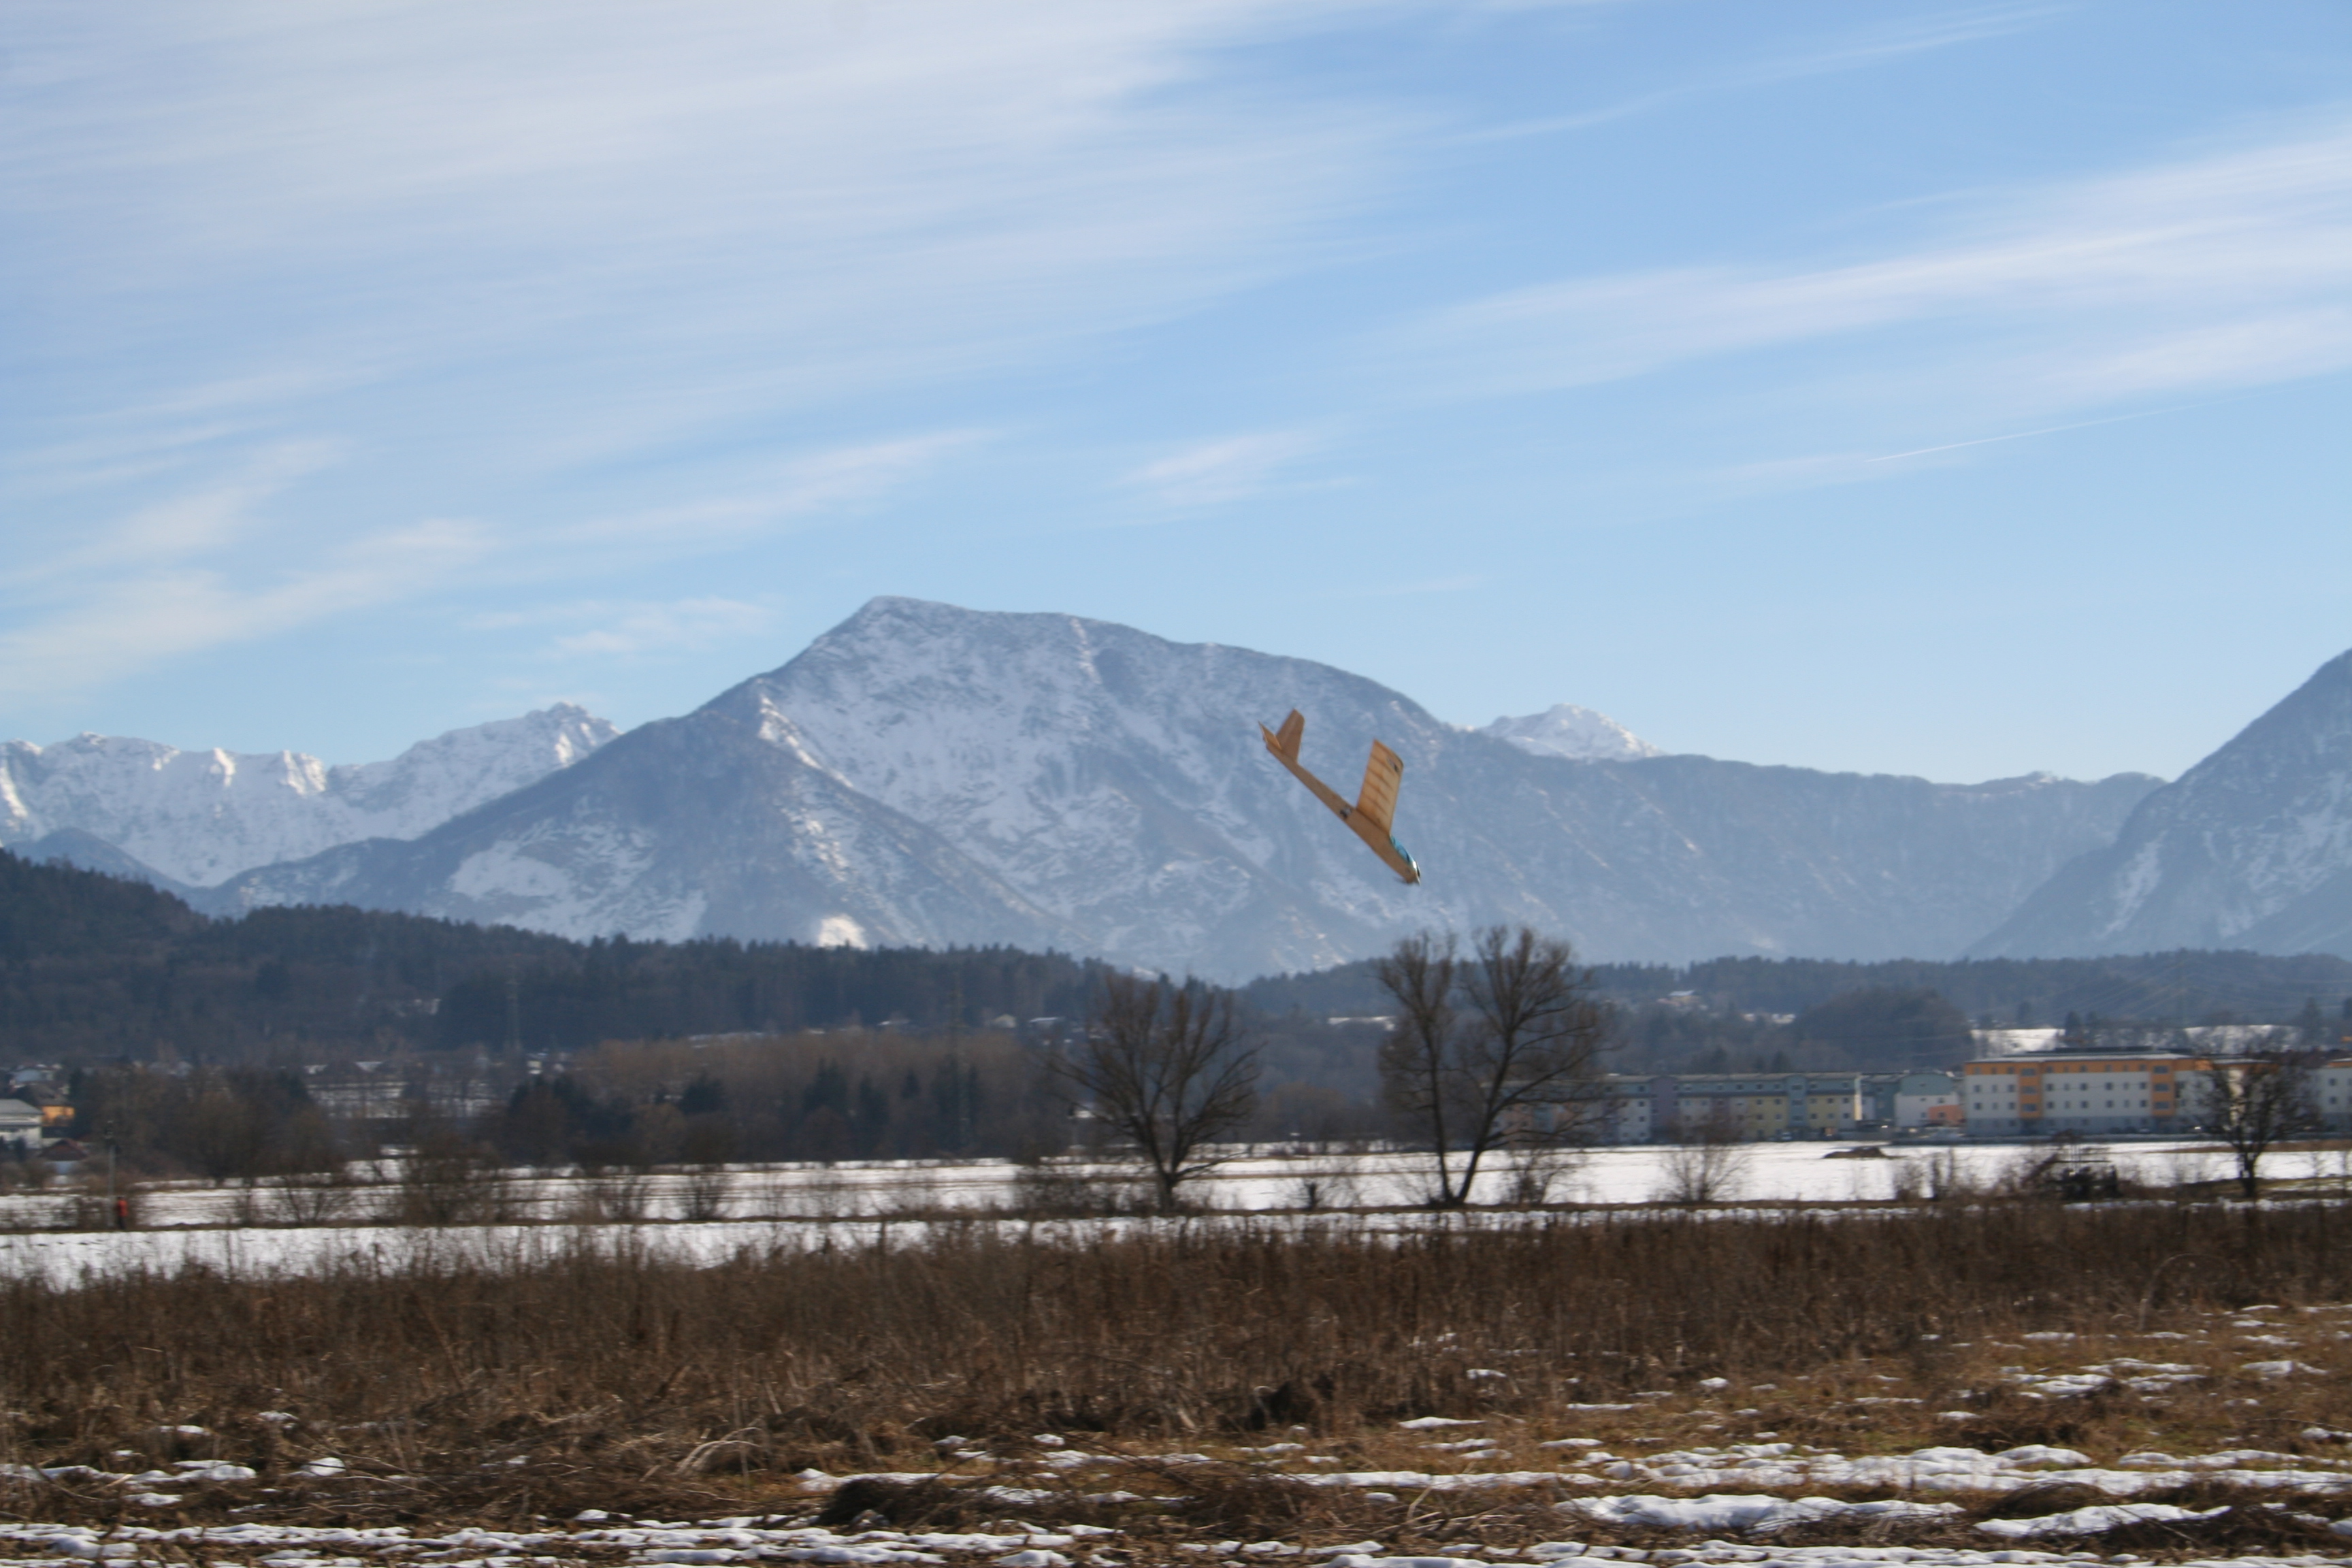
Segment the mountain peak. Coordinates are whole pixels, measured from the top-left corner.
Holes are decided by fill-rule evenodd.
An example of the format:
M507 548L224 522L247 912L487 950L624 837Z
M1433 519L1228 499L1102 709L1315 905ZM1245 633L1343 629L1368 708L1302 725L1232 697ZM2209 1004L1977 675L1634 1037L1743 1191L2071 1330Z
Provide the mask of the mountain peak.
M1534 754L1563 756L1576 760L1622 761L1660 756L1665 753L1605 715L1580 706L1562 703L1536 715L1499 718L1478 731L1505 741Z

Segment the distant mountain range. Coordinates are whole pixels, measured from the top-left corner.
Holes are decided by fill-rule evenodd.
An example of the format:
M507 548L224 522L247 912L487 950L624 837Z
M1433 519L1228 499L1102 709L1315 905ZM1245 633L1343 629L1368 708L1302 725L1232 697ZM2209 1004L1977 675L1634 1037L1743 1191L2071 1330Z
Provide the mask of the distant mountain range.
M220 750L186 752L149 741L86 734L49 747L12 741L0 746L0 846L35 858L63 858L94 869L140 877L176 890L208 888L250 868L299 858L366 837L409 838L586 756L619 733L612 724L568 703L523 716L452 731L419 743L387 762L331 767L299 752L245 754Z
M684 715L626 733L572 707L441 736L389 763L331 770L293 752L256 759L87 736L49 749L11 744L0 773L0 844L171 885L215 912L295 902L345 902L585 936L771 938L866 945L1005 944L1098 954L1146 968L1234 979L1360 958L1412 930L1523 921L1570 937L1591 959L1680 962L1735 953L1855 959L2120 952L2150 945L2351 946L2352 835L2352 655L2172 786L2137 773L2085 784L2041 775L1964 785L1665 755L1599 713L1567 705L1474 731L1440 722L1402 694L1330 667L1213 645L1178 645L1111 623L877 598L791 661ZM1305 762L1349 795L1375 735L1406 762L1397 831L1427 871L1419 888L1400 884L1261 750L1255 728L1296 706L1307 716Z
M1686 959L1736 952L1878 957L1951 954L2000 920L2063 863L2105 842L2155 780L2133 775L2084 784L2041 776L1965 786L1628 752L1642 745L1618 730L1613 760L1579 760L1440 722L1401 694L1328 667L1223 647L1173 644L1126 627L1063 616L986 614L901 599L878 599L779 668L681 718L644 726L413 836L383 835L253 867L201 895L215 910L328 900L517 924L570 935L733 936L897 944L1003 942L1094 952L1147 967L1233 978L1359 958L1413 929L1525 920L1568 936L1594 959ZM1254 727L1296 706L1308 715L1306 761L1349 789L1375 734L1398 750L1408 770L1397 831L1430 870L1421 888L1400 885L1260 750ZM231 858L226 850L160 855L161 826L133 850L92 825L71 824L159 869Z

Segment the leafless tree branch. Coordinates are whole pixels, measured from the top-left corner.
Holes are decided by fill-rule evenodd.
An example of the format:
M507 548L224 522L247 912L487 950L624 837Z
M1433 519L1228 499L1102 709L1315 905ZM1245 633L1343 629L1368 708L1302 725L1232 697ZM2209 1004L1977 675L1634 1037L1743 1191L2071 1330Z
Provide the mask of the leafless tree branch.
M1108 980L1082 1041L1072 1055L1057 1059L1054 1068L1066 1096L1133 1144L1150 1173L1160 1208L1173 1209L1181 1184L1213 1169L1222 1159L1211 1146L1246 1120L1255 1108L1259 1053L1244 1039L1230 994L1191 984L1180 986L1116 975Z
M2294 1049L2269 1049L2237 1058L2215 1059L2204 1076L2199 1111L2205 1129L2231 1152L2242 1196L2251 1203L2260 1197L2260 1163L2273 1144L2316 1130L2320 1121L2311 1097L2312 1075L2318 1059L2315 1052Z
M1581 1130L1611 1022L1608 1011L1566 943L1497 926L1478 932L1467 958L1458 957L1454 942L1424 934L1404 940L1380 963L1378 977L1398 1006L1396 1020L1380 1055L1383 1090L1390 1105L1433 1151L1435 1183L1430 1198L1441 1207L1468 1204L1483 1161L1496 1149L1571 1140Z

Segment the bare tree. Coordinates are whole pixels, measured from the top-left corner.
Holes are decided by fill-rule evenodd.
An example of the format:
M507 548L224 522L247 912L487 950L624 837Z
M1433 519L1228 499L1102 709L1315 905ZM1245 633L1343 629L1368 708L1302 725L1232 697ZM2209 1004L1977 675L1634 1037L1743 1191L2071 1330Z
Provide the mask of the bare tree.
M502 1215L508 1194L493 1152L457 1128L426 1112L411 1120L409 1148L399 1163L397 1184L394 1197L394 1217L402 1225L431 1226L492 1223Z
M1379 1056L1382 1088L1389 1104L1433 1150L1435 1182L1429 1197L1438 1207L1461 1207L1470 1201L1483 1162L1496 1150L1571 1141L1590 1110L1598 1058L1608 1035L1610 1015L1567 943L1541 938L1530 929L1494 927L1478 932L1468 958L1458 956L1454 941L1421 934L1402 942L1379 965L1378 977L1397 1005L1396 1019Z
M1663 1163L1664 1201L1695 1205L1718 1203L1733 1195L1744 1179L1751 1156L1737 1115L1727 1104L1711 1105L1706 1116L1675 1129L1675 1142L1666 1150Z
M2312 1073L2317 1059L2312 1052L2273 1047L2236 1058L2215 1059L2204 1074L2197 1108L2205 1129L2230 1149L2242 1197L2251 1203L2260 1197L2260 1163L2274 1143L2315 1131L2321 1124L2311 1094Z
M266 1178L274 1194L273 1205L278 1223L297 1226L323 1226L346 1217L355 1205L357 1184L347 1169L340 1168L323 1172L289 1171Z
M710 1221L724 1216L732 1178L727 1165L735 1152L736 1137L733 1126L718 1116L707 1115L689 1119L681 1142L681 1153L687 1166L683 1188L682 1217L689 1221Z
M1545 1142L1525 1142L1510 1151L1505 1167L1504 1201L1513 1206L1538 1208L1566 1201L1570 1178L1578 1172L1587 1151L1580 1145L1556 1140Z
M1192 983L1181 986L1117 975L1108 978L1085 1033L1070 1056L1055 1058L1054 1068L1066 1096L1134 1146L1150 1175L1158 1205L1164 1211L1175 1208L1179 1186L1223 1162L1210 1146L1245 1121L1255 1110L1259 1053L1245 1042L1235 1020L1232 995Z
M1391 1110L1409 1122L1414 1134L1428 1139L1435 1156L1438 1187L1433 1197L1443 1206L1456 1206L1466 1198L1466 1182L1457 1194L1449 1161L1457 1138L1458 1124L1466 1115L1454 1069L1460 1030L1454 1007L1458 963L1453 937L1439 940L1426 932L1404 939L1377 965L1376 975L1399 1009L1378 1057L1382 1092Z

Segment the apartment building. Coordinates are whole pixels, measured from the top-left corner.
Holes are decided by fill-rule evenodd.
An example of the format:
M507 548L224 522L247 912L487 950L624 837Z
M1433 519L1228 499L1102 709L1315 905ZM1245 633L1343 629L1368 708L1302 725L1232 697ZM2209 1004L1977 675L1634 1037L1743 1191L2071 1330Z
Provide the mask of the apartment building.
M1896 1080L1894 1125L1898 1129L1958 1128L1966 1124L1959 1077L1948 1072L1915 1072L1903 1075Z
M1962 1070L1964 1125L1972 1135L2026 1136L2066 1132L2088 1135L2184 1131L2196 1124L2204 1077L2212 1068L2209 1058L2144 1051L2094 1052L2063 1051L1968 1062Z
M44 1122L41 1108L26 1101L12 1098L0 1099L0 1146L22 1152L36 1150L39 1142Z
M2314 1106L2326 1131L2339 1133L2352 1131L2352 1057L2325 1062L2313 1074L2312 1096Z
M1594 1094L1583 1108L1586 1119L1580 1131L1585 1140L1601 1144L1649 1143L1654 1135L1654 1110L1656 1099L1652 1078L1610 1074L1599 1081Z
M1960 1115L1960 1084L1950 1073L1880 1074L1846 1072L1612 1076L1598 1082L1589 1108L1590 1137L1599 1142L1633 1143L1709 1134L1751 1141L1846 1138L1895 1129L1957 1124Z

